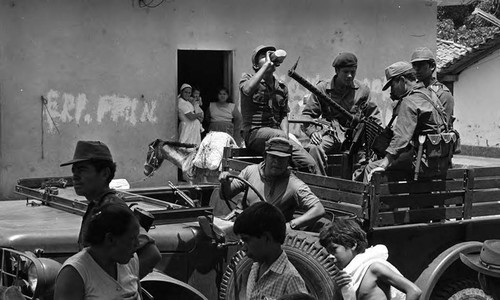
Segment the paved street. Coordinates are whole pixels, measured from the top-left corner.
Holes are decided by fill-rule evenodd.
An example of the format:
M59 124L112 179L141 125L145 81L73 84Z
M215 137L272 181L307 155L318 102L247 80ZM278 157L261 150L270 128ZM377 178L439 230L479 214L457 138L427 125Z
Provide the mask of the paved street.
M481 157L475 156L454 155L453 159L453 163L456 167L456 165L465 166L470 166L489 167L500 166L500 158Z

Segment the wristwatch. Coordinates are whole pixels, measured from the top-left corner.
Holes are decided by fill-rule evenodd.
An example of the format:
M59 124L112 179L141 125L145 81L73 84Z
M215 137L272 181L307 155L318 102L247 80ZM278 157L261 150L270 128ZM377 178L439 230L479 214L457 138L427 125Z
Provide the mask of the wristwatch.
M291 220L289 223L291 229L296 229L297 225L294 221L295 220Z

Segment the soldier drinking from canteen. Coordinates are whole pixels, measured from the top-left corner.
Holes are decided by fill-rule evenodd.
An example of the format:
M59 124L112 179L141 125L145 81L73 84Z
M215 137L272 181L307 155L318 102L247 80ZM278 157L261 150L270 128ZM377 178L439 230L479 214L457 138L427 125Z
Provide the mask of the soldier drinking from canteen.
M345 52L339 54L334 60L332 65L335 69L335 76L329 81L320 81L316 84L316 88L323 93L329 96L333 100L348 111L359 116L368 117L373 117L379 125L381 125L379 109L375 103L370 100L370 90L368 86L355 79L358 62L357 58L353 53ZM312 119L323 118L330 122L335 120L340 125L332 130L319 130L316 125L303 126L303 130L310 138L311 144L309 152L318 164L321 174L326 175L327 155L341 150L340 143L345 142L338 136L342 136L346 129L353 126L349 122L348 118L327 103L322 103L316 95L312 94L306 102L302 114L308 118Z
M261 155L264 154L265 142L271 138L278 137L289 138L288 114L290 110L288 104L288 90L286 84L277 79L274 75L275 70L281 63L285 56L274 56L271 60L271 54L277 52L275 46L258 46L253 52L251 60L255 74L244 73L239 84L241 102L242 124L243 137L247 148L251 149ZM312 173L318 173L319 171L314 160L304 148L298 143L291 141L293 148L292 161L295 167L301 170ZM284 54L283 49L280 54Z

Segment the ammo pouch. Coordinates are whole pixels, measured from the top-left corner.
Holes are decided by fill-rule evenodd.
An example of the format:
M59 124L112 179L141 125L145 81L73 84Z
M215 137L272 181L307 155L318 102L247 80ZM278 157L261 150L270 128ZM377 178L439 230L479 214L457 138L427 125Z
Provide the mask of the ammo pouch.
M424 151L421 161L419 171L419 178L428 178L444 176L451 165L451 161L457 137L453 131L449 132L445 132L433 134L427 134L423 147ZM418 164L414 161L414 167Z
M426 140L424 144L424 147L426 151L427 157L428 159L434 158L438 158L451 157L455 149L456 142L457 140L457 136L454 131L449 132L445 132L433 134L427 134Z

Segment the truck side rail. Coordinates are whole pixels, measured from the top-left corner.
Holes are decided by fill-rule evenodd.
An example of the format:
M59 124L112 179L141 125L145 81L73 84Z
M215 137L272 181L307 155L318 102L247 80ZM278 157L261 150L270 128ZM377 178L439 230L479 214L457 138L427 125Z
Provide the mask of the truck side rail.
M368 221L370 229L386 226L463 220L483 216L500 215L500 209L500 167L479 167L481 168L451 169L441 178L414 181L411 177L407 179L394 172L381 172L375 173L370 183L366 184L336 177L322 176L300 172L294 172L298 177L310 186L311 190L320 198L326 210L334 212L344 212L351 215L353 214ZM225 170L241 171L245 167L263 159L246 149L238 149L226 148L223 161L223 166ZM336 155L337 162L341 163L340 155Z
M432 180L406 181L387 181L387 174L380 173L373 176L370 189L370 206L371 210L370 223L371 228L375 227L392 225L422 223L441 221L451 221L469 219L475 217L496 215L500 214L500 208L498 204L500 193L500 168L496 167L485 168L450 169L447 173L446 177Z
M339 178L315 175L302 172L294 171L295 175L309 185L311 189L320 199L326 211L338 215L354 215L364 218L369 217L366 212L367 200L366 185L362 183ZM236 149L227 147L224 151L222 166L224 171L230 171L239 172L249 165L262 161L262 157L247 149L242 148ZM342 155L336 155L329 159L336 162L338 166L330 165L330 167L337 167L340 169L343 159L347 159Z

